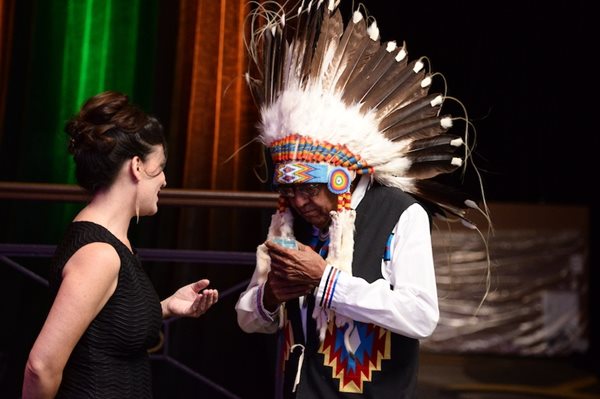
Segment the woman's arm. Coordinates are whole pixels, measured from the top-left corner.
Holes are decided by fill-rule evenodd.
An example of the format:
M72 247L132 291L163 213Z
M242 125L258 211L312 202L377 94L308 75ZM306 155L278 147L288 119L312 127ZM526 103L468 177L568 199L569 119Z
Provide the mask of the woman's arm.
M63 370L75 346L91 322L102 309L116 289L120 264L120 259L114 248L107 243L91 243L79 249L64 266L61 285L44 324L32 348L26 365L23 386L23 399L40 398L51 398L55 396L61 383Z

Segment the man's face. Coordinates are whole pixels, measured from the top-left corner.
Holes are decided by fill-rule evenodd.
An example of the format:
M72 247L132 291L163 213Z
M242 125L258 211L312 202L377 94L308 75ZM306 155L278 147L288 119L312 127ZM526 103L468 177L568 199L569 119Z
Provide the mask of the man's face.
M288 199L290 206L305 220L309 223L321 229L326 228L329 224L331 219L329 213L337 208L337 196L329 191L324 183L319 183L315 184L280 185L279 192Z

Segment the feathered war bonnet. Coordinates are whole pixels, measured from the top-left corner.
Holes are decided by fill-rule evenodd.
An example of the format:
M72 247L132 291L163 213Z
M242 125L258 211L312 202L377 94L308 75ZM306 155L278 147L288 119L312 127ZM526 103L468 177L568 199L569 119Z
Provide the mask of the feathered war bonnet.
M303 1L287 15L285 7L275 2L251 3L256 7L250 15L251 40L247 43L251 63L246 79L260 112L259 139L268 149L274 165L274 184L326 183L329 190L338 195L338 208L332 214L328 263L351 274L355 212L350 207L350 183L359 175L369 175L382 185L396 187L411 194L434 210L434 215L445 220L458 220L472 227L465 215L469 208L481 209L463 193L433 180L438 175L452 172L464 165L469 153L467 143L468 121L462 134L450 134L450 129L457 118L440 113L446 97L441 94L428 94L434 74L427 71L425 58L409 61L405 45L399 46L393 41L381 43L376 22L372 18L366 19L359 7L345 24L338 6L339 0ZM268 236L293 236L292 219L285 198L280 197L279 208L272 218Z

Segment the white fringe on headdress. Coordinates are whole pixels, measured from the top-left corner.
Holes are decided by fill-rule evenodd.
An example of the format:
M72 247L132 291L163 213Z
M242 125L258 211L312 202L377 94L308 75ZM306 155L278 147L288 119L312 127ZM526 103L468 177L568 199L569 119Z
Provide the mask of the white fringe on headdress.
M293 229L293 216L290 210L287 208L281 212L279 211L272 215L267 238L270 240L276 237L294 238Z
M334 211L330 212L331 222L329 229L329 237L330 239L327 259L327 263L351 275L352 275L352 263L354 247L354 225L356 214L354 210L346 210L339 212Z
M277 212L271 216L271 223L269 227L267 240L270 240L277 236L284 237L293 238L293 217L289 209L282 212ZM266 282L268 274L270 270L270 259L267 248L263 243L257 247L257 264L256 266L257 280L259 284Z
M267 239L269 240L277 236L289 238L294 238L293 229L293 216L290 210L286 209L285 211L281 212L278 211L271 216L271 223L269 227ZM268 274L271 269L271 260L268 254L267 248L265 244L262 244L257 247L256 256L256 268L255 273L257 277L258 284L263 284L267 279ZM284 312L284 303L279 308L279 327L282 328L284 320L283 314Z
M354 233L356 212L353 210L344 210L340 212L333 211L330 213L331 219L331 223L329 229L329 236L330 240L329 245L328 255L326 260L328 264L333 266L348 274L352 275L352 265L354 246ZM336 326L341 327L348 324L344 340L347 349L350 353L354 353L346 336L353 328L353 321L345 316L338 315L330 309L324 309L316 305L311 316L315 319L320 342L324 341L325 336L328 324L331 319L335 320Z

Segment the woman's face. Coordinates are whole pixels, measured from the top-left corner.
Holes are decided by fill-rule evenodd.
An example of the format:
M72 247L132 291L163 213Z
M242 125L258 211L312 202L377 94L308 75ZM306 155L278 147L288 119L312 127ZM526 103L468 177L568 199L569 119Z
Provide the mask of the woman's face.
M145 215L154 215L158 210L158 194L161 189L166 186L166 178L164 172L164 168L166 163L166 159L163 146L161 145L155 145L152 152L140 164L141 177L138 188L138 201L140 216Z

